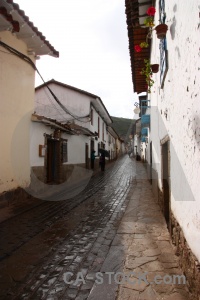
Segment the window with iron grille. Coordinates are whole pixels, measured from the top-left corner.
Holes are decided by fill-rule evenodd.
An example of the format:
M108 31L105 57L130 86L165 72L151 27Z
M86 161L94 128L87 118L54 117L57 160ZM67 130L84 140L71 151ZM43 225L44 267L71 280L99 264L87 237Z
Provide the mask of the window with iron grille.
M163 39L162 40L161 38L159 47L160 51L160 80L161 88L165 87L164 86L164 83L165 79L168 69L168 57L167 42L166 38ZM159 15L160 23L165 23L166 18L165 5L165 0L160 0L159 3Z
M100 118L98 116L98 137L100 137Z
M62 143L62 150L61 159L62 163L64 163L68 161L68 154L67 147L67 143L68 142L64 141Z
M111 143L111 137L109 133L108 138L108 142L110 146Z
M91 125L93 125L93 110L92 108L90 113L91 121Z
M102 123L102 139L104 142L104 123Z

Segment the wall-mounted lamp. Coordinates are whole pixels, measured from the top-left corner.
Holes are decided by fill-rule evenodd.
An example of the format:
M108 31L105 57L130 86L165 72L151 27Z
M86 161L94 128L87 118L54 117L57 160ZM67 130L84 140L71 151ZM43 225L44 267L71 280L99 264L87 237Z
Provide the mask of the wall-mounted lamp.
M133 110L135 114L139 114L140 112L139 104L136 102L134 103L135 109Z

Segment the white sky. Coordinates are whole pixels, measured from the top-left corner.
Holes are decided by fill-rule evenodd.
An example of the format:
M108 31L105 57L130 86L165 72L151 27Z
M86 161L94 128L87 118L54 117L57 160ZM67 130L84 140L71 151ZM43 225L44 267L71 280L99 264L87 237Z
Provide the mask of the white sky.
M97 95L101 98L111 116L123 117L132 119L134 115L133 111L135 102L138 98L137 94L133 92L133 88L131 76L131 72L125 11L125 0L58 0L54 1L40 0L14 0L25 13L51 44L60 54L60 58L55 58L48 56L42 56L37 62L37 67L45 81L54 79L76 87ZM41 79L36 78L36 86L42 84Z

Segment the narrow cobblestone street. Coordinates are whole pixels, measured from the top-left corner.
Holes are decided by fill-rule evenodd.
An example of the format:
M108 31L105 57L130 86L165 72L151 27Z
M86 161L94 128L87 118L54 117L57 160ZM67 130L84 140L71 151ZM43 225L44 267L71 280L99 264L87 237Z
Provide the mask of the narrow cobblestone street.
M141 162L137 162L132 158L124 156L107 168L105 172L101 172L93 176L87 188L77 196L70 200L56 202L36 201L23 209L18 207L6 218L2 219L1 226L0 254L1 258L0 265L1 270L0 285L0 299L46 299L50 300L65 299L93 299L97 300L106 299L179 300L190 299L186 284L165 283L154 284L153 279L155 275L163 276L167 274L180 275L182 274L178 266L178 259L171 244L165 221L158 206L155 202L151 190L151 186L146 177L146 172ZM131 280L138 278L138 274L147 272L147 282L143 280L135 285L128 282L119 283L119 278L114 280L109 277L107 272L113 272L112 276L119 272L123 275L132 272ZM97 272L101 273L101 284L98 284L95 277ZM80 273L82 277L76 280Z

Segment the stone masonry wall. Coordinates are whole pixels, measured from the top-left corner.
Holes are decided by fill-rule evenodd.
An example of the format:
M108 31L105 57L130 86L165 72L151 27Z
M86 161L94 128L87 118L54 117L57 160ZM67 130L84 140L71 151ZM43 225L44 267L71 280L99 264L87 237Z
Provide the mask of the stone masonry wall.
M169 229L172 241L176 248L176 255L179 256L180 266L185 274L189 284L190 291L192 295L194 300L200 300L200 264L195 256L192 252L186 240L182 229L170 209L170 214ZM158 188L158 181L154 178L152 181L152 190L160 207L163 214L164 212L164 204L163 195L162 191ZM157 189L154 188L157 182Z
M7 206L11 205L13 202L18 200L19 198L22 201L26 200L31 198L31 196L27 193L26 192L23 188L19 187L18 188L10 190L0 194L0 209Z
M190 292L192 293L193 297L194 300L199 300L200 298L200 264L197 259L193 254L185 238L184 239L184 234L180 226L174 216L172 212L170 214L170 232L173 244L176 246L176 255L179 256L180 260L180 266L185 274L189 284Z

